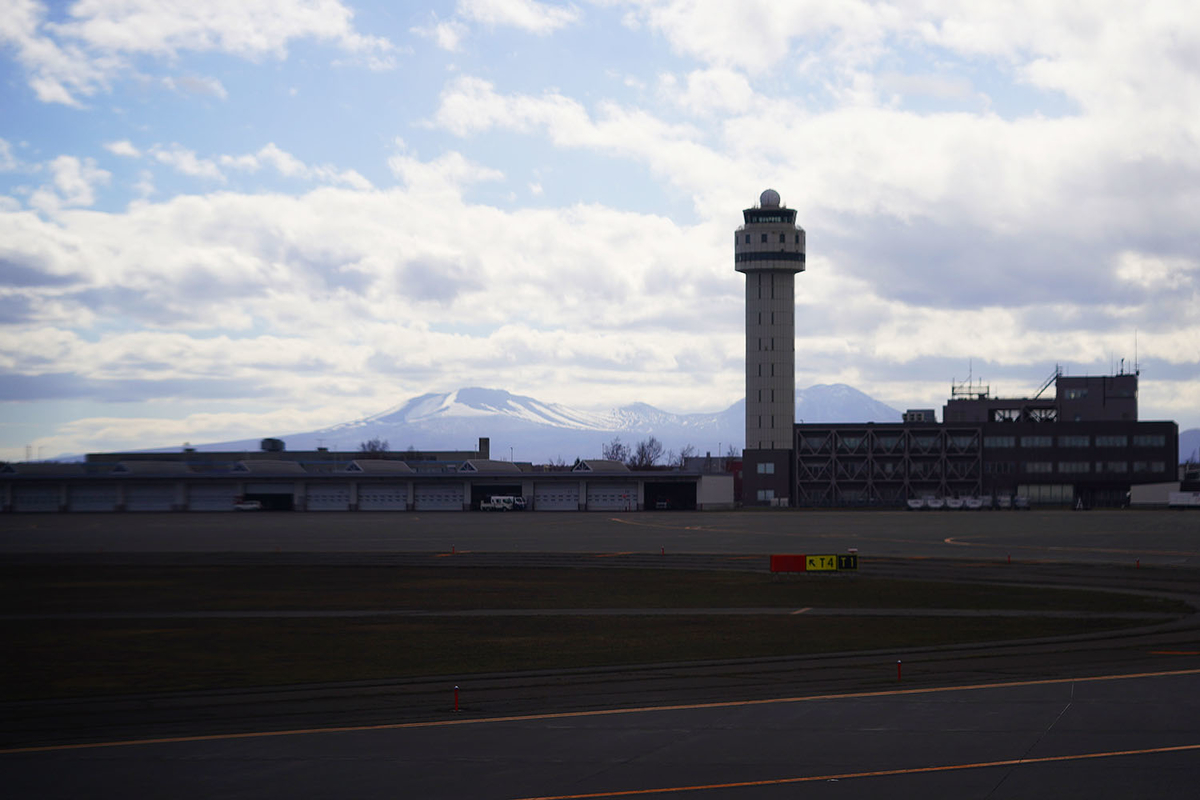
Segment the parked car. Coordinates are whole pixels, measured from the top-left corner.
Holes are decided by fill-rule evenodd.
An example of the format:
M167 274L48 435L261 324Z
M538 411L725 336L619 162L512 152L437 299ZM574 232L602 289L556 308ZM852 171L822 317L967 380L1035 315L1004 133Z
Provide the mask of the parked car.
M262 503L258 500L242 500L234 503L234 510L243 511L256 511L262 509Z

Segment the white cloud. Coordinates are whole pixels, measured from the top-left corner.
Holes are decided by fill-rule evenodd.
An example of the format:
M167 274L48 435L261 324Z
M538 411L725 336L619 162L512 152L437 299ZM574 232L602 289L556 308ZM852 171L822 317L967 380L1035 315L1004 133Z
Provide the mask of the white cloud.
M164 86L171 90L200 95L212 96L222 100L227 99L228 93L221 82L215 78L195 76L186 76L176 79L168 76L161 79Z
M62 208L92 206L95 202L95 187L100 184L107 184L112 174L99 168L93 158L82 159L64 155L53 159L48 165L53 177L52 183L37 189L30 200L30 205L48 213L54 213Z
M659 91L663 98L695 115L710 116L742 112L754 105L755 92L744 75L732 70L718 68L694 71L686 76L685 85L681 87L677 78L672 75L660 76Z
M314 3L303 0L270 0L240 3L189 3L154 0L93 0L69 7L65 22L48 22L45 5L35 0L11 0L0 18L0 40L10 43L29 75L29 83L41 101L81 106L80 99L107 89L111 81L131 70L131 57L146 56L171 60L186 52L220 52L255 60L267 57L286 58L290 42L308 38L327 41L366 60L371 68L391 68L393 46L387 39L358 33L352 25L353 12L337 0ZM186 77L164 81L167 86L225 97L225 88L213 78Z
M487 25L515 27L539 35L547 34L580 20L580 12L573 5L563 6L528 0L459 0L457 10L459 17Z
M104 148L115 155L134 158L140 158L142 154L129 140L118 140L120 141L109 142L104 144Z
M13 170L17 168L18 162L12 151L11 144L6 140L0 137L0 172Z
M1129 251L1117 255L1116 276L1120 279L1143 289L1172 291L1190 290L1189 294L1200 297L1200 263L1195 258L1179 257L1166 258Z
M225 177L215 161L198 157L196 153L177 144L173 144L169 147L153 146L150 151L153 158L160 163L171 166L177 171L188 176L224 182Z

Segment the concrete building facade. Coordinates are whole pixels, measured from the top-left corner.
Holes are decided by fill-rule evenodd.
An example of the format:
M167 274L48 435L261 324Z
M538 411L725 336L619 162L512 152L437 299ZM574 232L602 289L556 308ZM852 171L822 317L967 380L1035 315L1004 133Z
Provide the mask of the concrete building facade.
M793 430L795 418L795 315L794 292L795 275L805 270L806 232L796 224L796 211L782 205L779 194L770 188L761 194L757 206L743 210L743 224L735 230L735 270L745 275L745 369L746 407L743 488L743 502L752 505L788 504L792 477Z

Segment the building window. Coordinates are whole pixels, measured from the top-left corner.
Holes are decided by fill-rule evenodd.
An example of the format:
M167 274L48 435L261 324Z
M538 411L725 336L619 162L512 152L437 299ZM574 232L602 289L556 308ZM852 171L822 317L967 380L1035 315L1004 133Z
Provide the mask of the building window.
M1067 436L1058 436L1058 447L1069 447L1080 448L1089 447L1090 437L1085 435L1071 435Z
M782 244L786 243L786 234L784 233L780 233L779 238L779 243Z
M1111 462L1107 462L1107 471L1111 473L1126 473L1128 470L1128 463L1123 461Z
M757 491L757 499L760 501L770 501L774 499L774 489L761 489Z
M1059 462L1058 467L1059 473L1068 474L1088 473L1090 470L1090 462L1083 461L1081 462Z
M800 234L796 232L795 237L795 244L799 245L800 243Z
M985 448L1011 448L1015 446L1015 437L1011 436L989 436L983 438L983 444Z
M1074 389L1066 389L1066 400L1077 400L1087 397L1088 389L1084 388L1078 388Z
M1053 470L1053 462L1026 462L1024 465L1024 472L1029 473L1051 473Z
M1165 462L1160 461L1156 461L1150 463L1151 472L1156 473L1161 473L1166 471Z
M750 244L751 238L750 234L748 233L746 234L745 235L745 242L746 244Z
M1143 473L1148 471L1148 462L1144 461L1133 461L1133 472L1138 473Z
M1013 462L988 462L984 464L984 472L990 474L1011 474L1013 471Z
M1128 443L1128 437L1124 435L1096 435L1095 442L1096 447L1126 447Z
M1133 438L1133 445L1136 447L1161 447L1165 446L1165 437L1161 435L1135 435Z
M1021 446L1025 448L1036 448L1051 447L1053 443L1053 438L1049 436L1022 436L1020 439Z
M761 243L767 243L767 234L762 232L761 237Z
M757 473L766 475L775 474L775 467L774 463L759 463L756 465Z

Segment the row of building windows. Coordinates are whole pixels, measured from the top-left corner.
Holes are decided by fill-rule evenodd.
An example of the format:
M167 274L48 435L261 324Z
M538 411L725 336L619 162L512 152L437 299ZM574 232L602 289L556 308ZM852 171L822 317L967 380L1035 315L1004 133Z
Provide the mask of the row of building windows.
M775 474L775 463L758 463L756 466L756 470L758 474Z
M1050 474L1056 471L1061 474L1085 474L1093 472L1100 474L1123 474L1131 471L1130 462L1122 461L1059 461L1055 470L1055 462L1042 461L1038 462L1025 462L1020 465L1021 471L1028 474ZM1160 473L1165 471L1167 465L1161 461L1133 461L1132 466L1132 473ZM989 462L984 465L984 472L990 474L1012 474L1017 466L1012 462Z
M1093 437L1086 435L1065 435L1057 437L1057 446L1061 448L1071 447L1078 448L1091 446ZM1124 435L1098 435L1094 437L1095 447L1128 447L1131 437ZM1019 436L1020 446L1024 448L1039 448L1054 447L1054 436ZM1011 436L986 436L983 440L984 448L1011 448L1016 446L1019 437ZM1132 442L1134 447L1164 447L1167 439L1162 435L1133 435Z
M786 244L786 233L779 233L779 244ZM768 234L764 232L761 235L761 243L768 243ZM751 244L751 234L746 232L744 240L746 244ZM800 244L800 234L796 233L794 237L794 244Z

